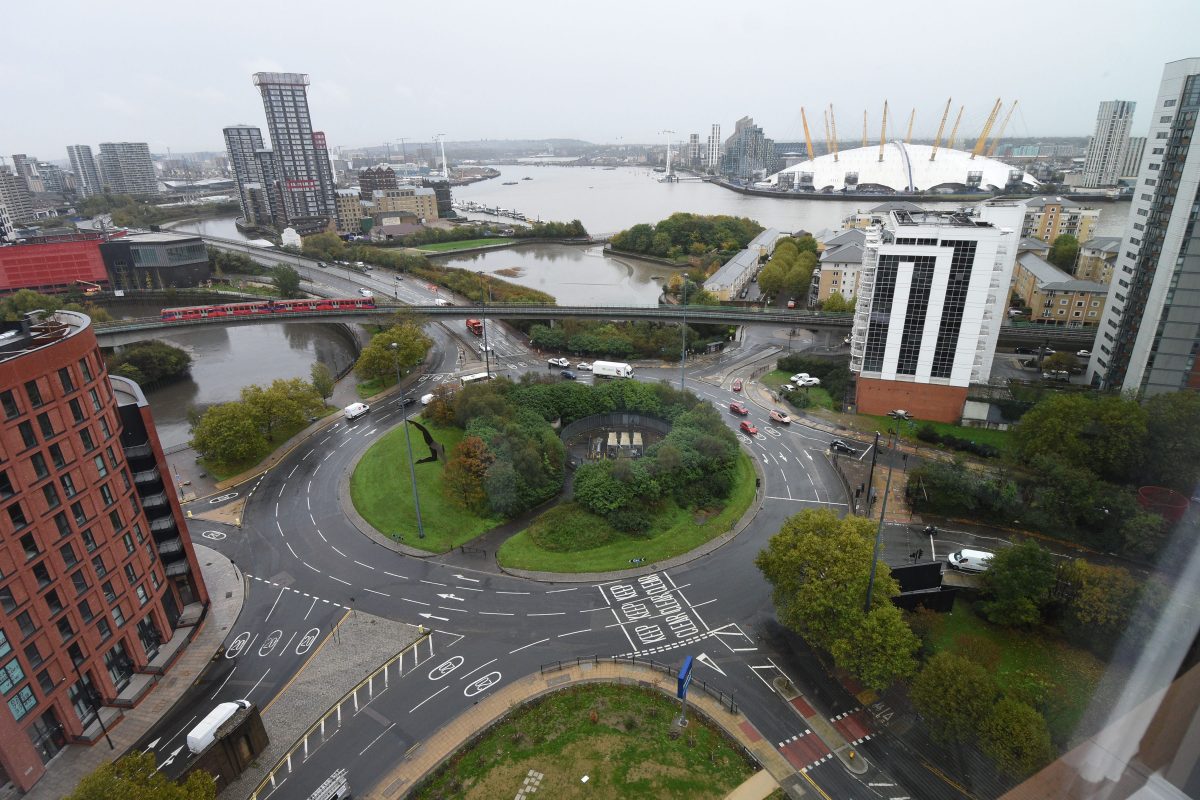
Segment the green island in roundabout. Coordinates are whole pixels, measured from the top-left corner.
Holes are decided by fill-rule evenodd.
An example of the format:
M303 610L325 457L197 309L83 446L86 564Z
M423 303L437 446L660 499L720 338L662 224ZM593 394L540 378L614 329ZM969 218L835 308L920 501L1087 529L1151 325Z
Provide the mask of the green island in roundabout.
M405 429L398 426L374 444L359 461L350 479L351 498L358 513L378 531L410 546L439 553L467 543L497 526L511 524L516 532L498 549L497 562L508 568L562 573L611 571L656 562L688 552L731 530L755 500L755 467L715 408L695 396L667 385L623 380L605 381L594 386L527 375L519 383L504 379L459 388L439 387L419 418ZM414 458L424 537L418 537L408 464L409 442Z

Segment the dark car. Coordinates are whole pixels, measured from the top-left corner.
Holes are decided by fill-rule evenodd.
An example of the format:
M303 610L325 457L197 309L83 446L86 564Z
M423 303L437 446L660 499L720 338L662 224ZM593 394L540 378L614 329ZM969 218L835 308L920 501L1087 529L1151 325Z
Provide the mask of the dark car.
M570 370L562 370L560 373L561 377L568 380L576 380L577 378L576 373Z
M416 402L416 398L411 396L406 396L401 399L400 403L402 407L405 407L413 404Z
M838 439L830 442L830 449L834 452L849 455L855 455L858 451L842 440Z

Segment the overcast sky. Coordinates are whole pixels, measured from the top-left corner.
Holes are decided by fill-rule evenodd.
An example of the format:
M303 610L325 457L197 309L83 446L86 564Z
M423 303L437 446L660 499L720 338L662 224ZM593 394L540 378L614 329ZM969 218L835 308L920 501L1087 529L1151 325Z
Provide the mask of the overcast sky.
M1200 55L1200 2L1189 0L946 2L623 2L429 2L360 0L350 3L299 0L99 3L66 0L6 15L9 26L0 51L0 154L29 153L44 159L64 160L66 144L147 140L154 152L223 150L222 127L238 122L266 126L252 73L263 70L308 72L314 128L326 131L331 146L355 147L403 138L425 140L442 131L449 140L565 137L601 142L661 142L663 129L706 136L711 123L719 122L726 137L737 118L750 114L776 140L801 140L800 106L806 107L813 138L824 138L821 109L833 102L842 139L861 137L863 109L869 109L871 137L878 138L882 101L889 100L892 135L903 136L911 109L917 108L914 136L933 136L948 96L966 107L958 139L975 138L996 97L1020 102L1006 132L1014 136L1087 135L1092 130L1098 101L1117 98L1138 101L1133 133L1143 133L1164 62Z

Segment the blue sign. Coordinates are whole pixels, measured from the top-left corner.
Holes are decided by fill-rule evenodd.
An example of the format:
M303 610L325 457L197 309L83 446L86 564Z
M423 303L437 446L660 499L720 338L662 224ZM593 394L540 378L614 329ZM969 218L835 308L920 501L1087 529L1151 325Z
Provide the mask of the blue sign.
M694 660L692 656L687 656L680 668L677 683L677 697L685 700L688 688L692 679L692 669Z

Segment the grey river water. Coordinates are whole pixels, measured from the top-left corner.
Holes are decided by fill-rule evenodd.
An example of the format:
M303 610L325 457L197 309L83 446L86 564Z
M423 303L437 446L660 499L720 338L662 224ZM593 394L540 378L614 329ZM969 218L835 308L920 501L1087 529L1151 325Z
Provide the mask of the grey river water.
M746 196L704 182L657 183L658 174L647 169L514 165L502 165L501 177L454 189L454 198L517 210L532 219L567 220L578 218L592 233L611 233L641 222L655 222L679 211L752 217L765 225L787 231L838 228L843 217L878 204L870 201L792 200ZM308 377L311 364L319 358L336 371L354 357L350 344L330 326L290 324L207 330L164 338L188 350L195 360L191 379L150 393L149 397L164 446L182 443L188 438L187 410L237 398L242 385L268 383L275 378ZM602 248L536 244L441 260L452 266L483 271L516 270L502 278L550 293L562 304L654 304L668 269L604 256ZM1129 210L1129 203L1097 203L1101 213L1095 235L1121 235ZM230 239L244 239L230 217L180 225L178 229L196 231Z

